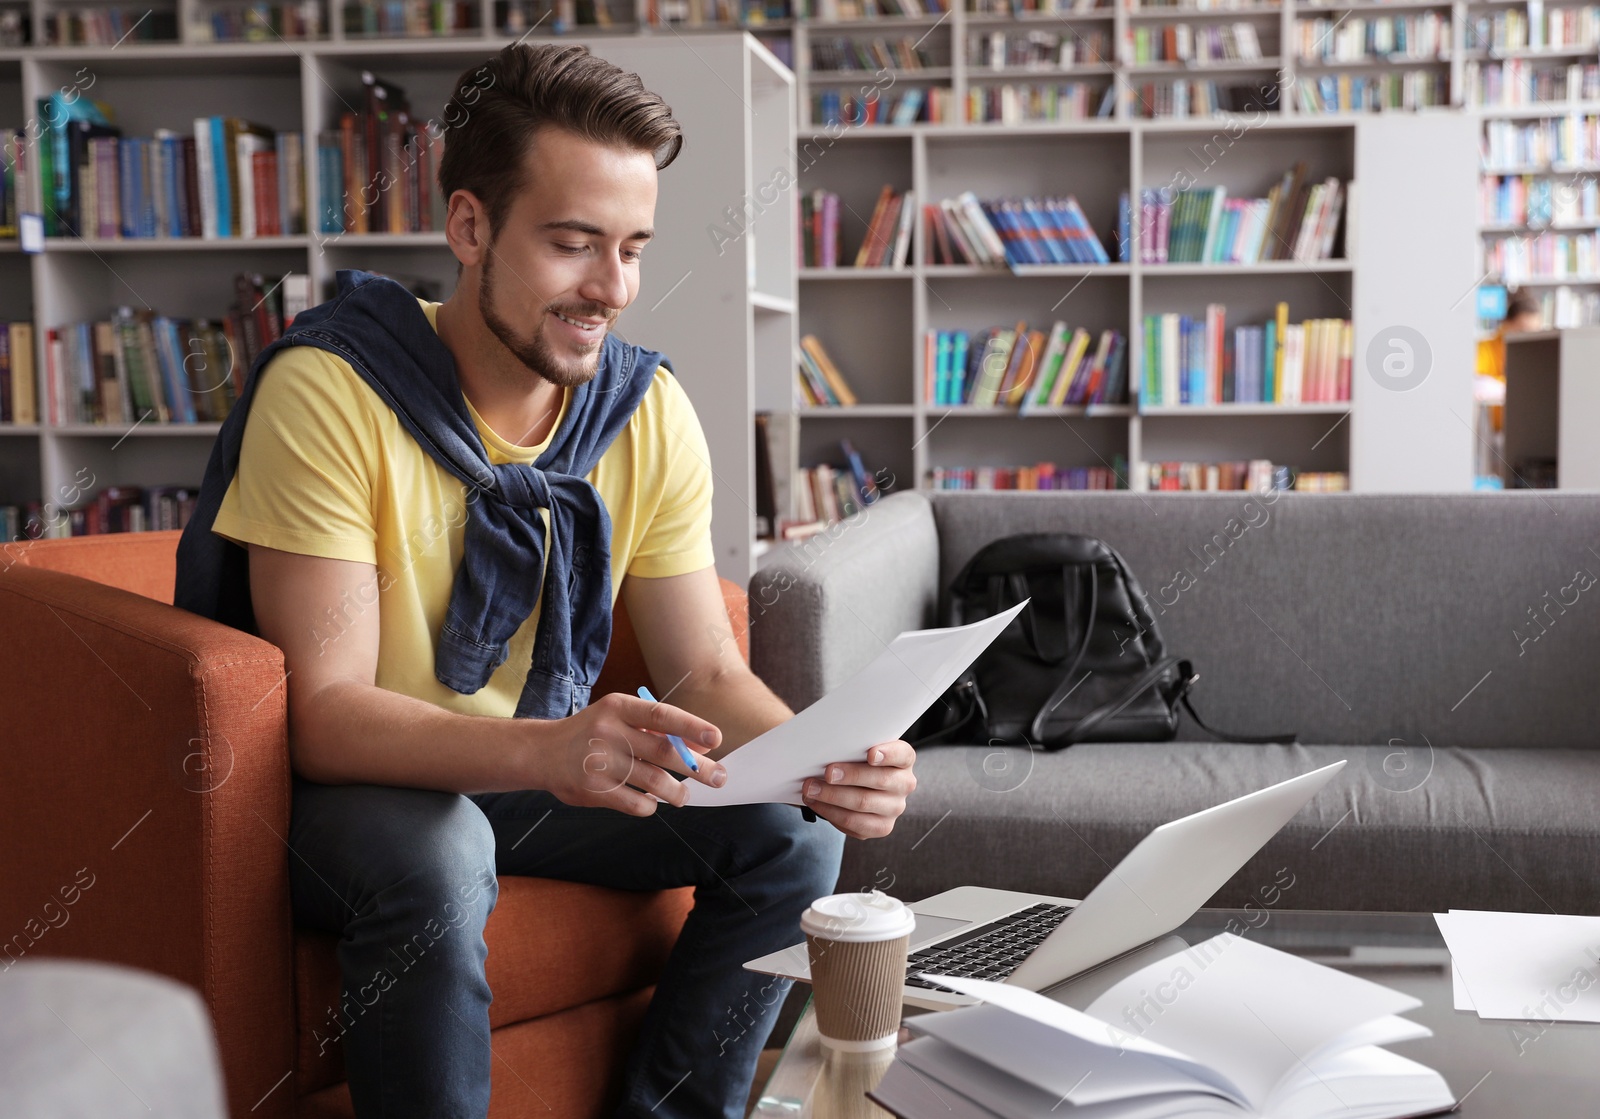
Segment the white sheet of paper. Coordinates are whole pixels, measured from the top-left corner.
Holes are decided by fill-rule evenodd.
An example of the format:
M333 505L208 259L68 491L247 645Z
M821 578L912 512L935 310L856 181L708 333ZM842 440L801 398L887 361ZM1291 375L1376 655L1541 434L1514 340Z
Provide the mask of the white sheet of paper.
M1477 1011L1475 1006L1463 980L1459 969L1452 960L1452 981L1453 1009L1460 1011Z
M732 752L724 761L729 780L717 790L695 781L686 782L690 805L732 805L769 802L802 805L801 789L804 779L820 776L825 766L833 762L864 761L870 746L898 738L930 707L1027 604L1027 599L1006 611L966 626L904 632L893 640L867 666L790 719Z
M1471 1004L1481 1018L1600 1023L1600 917L1546 914L1452 910L1435 916Z

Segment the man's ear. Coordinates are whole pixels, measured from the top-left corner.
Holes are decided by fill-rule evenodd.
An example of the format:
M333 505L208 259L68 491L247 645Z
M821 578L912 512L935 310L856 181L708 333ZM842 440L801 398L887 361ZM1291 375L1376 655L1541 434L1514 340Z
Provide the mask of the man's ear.
M480 265L488 254L491 237L486 207L474 193L465 189L458 189L448 198L445 228L447 242L462 268Z

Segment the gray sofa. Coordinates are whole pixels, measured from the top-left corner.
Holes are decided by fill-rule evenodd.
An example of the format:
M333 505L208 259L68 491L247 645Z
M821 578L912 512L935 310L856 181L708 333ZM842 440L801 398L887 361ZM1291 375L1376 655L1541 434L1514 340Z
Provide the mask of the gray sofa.
M1170 652L1191 659L1202 676L1192 698L1206 722L1240 733L1297 730L1301 746L1254 746L1212 742L1186 719L1171 744L1083 744L1049 755L1016 748L938 746L918 754L919 784L891 837L848 844L840 889L880 887L909 901L963 883L1081 897L1153 826L1343 757L1349 766L1219 893L1213 904L1408 911L1472 908L1600 914L1600 495L1523 493L1442 495L932 493L894 494L820 537L773 552L750 586L752 666L797 711L859 668L900 631L937 624L939 597L953 574L986 542L1018 532L1071 531L1098 535L1120 551L1150 597Z

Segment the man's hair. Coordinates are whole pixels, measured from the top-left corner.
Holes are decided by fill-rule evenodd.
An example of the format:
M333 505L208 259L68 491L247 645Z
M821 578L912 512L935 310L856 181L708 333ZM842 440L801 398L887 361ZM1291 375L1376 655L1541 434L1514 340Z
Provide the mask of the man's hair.
M1524 291L1518 291L1510 296L1505 313L1504 320L1509 321L1525 314L1539 313L1541 309L1539 302L1532 294Z
M447 129L437 182L446 201L458 189L470 190L485 204L492 236L497 233L516 193L524 188L524 160L535 134L548 127L563 128L591 141L651 153L659 170L674 161L682 146L682 129L661 97L645 89L639 76L594 55L584 45L515 43L461 76L443 114Z

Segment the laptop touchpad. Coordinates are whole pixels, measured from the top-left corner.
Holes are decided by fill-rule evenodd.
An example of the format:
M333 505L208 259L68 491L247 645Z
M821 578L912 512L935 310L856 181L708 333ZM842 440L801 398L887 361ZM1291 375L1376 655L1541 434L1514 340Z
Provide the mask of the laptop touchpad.
M914 912L915 926L909 939L909 950L915 951L923 946L972 924L969 920L954 919Z

